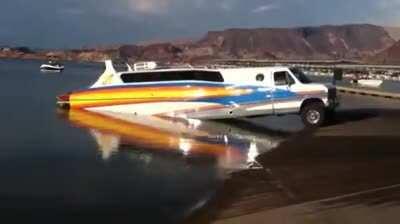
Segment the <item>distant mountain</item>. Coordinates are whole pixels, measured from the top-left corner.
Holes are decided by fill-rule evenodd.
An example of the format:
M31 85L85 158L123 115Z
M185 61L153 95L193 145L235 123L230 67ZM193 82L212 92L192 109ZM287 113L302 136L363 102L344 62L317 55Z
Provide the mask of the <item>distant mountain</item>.
M106 58L120 58L131 61L152 60L166 62L194 62L209 61L215 59L355 59L360 60L374 58L375 54L383 58L397 57L395 49L388 51L393 47L397 47L396 41L400 36L400 28L384 27L366 24L354 24L335 26L330 25L314 27L280 28L236 29L229 29L221 31L211 31L199 40L170 41L164 42L150 42L133 45L117 45L110 48L104 47L98 48L60 51L55 52L61 59L72 60L83 60L100 61ZM40 51L40 58L47 55L52 51ZM4 57L9 57L13 52L3 52ZM17 52L16 57L21 57L21 52ZM31 54L30 57L36 57L38 54Z
M394 44L394 45L382 52L373 57L372 56L369 60L370 63L383 64L391 64L393 65L400 64L400 41L399 41Z
M205 38L200 41L201 45L213 46L217 50L218 54L224 57L246 58L257 57L261 58L266 54L271 54L282 59L332 59L341 58L352 59L356 58L358 59L375 54L393 45L395 41L382 27L371 25L344 25L342 26L323 26L317 27L283 28L243 29L232 29L223 31L209 32Z
M151 58L173 60L183 60L190 61L216 59L309 59L362 59L376 54L386 49L394 44L395 40L383 27L365 24L358 25L327 26L313 27L287 28L234 29L230 29L222 31L216 31L208 32L202 39L198 41L180 44L167 43L159 44L152 44L144 46L127 45L120 48L123 57L132 58L136 60L142 60Z
M384 28L388 33L394 40L399 41L400 39L400 27L384 27Z

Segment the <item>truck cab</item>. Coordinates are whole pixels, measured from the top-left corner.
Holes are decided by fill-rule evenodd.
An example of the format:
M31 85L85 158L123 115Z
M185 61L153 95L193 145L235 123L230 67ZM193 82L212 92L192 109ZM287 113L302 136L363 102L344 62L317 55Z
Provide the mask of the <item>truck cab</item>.
M322 84L317 84L313 83L306 77L302 71L294 68L286 68L282 69L279 69L273 72L272 77L273 78L275 95L274 100L274 114L288 114L295 113L300 115L304 124L308 127L320 126L324 121L327 113L331 113L338 105L337 96L335 87ZM280 91L284 92L279 93Z
M321 125L324 121L327 113L332 113L338 105L336 89L333 85L326 85L312 82L300 69L285 67L266 67L264 68L254 68L236 69L221 71L224 76L225 82L244 83L250 83L256 85L260 85L265 87L266 95L266 99L271 99L270 114L275 115L299 114L306 127L316 127ZM243 75L247 73L249 75Z

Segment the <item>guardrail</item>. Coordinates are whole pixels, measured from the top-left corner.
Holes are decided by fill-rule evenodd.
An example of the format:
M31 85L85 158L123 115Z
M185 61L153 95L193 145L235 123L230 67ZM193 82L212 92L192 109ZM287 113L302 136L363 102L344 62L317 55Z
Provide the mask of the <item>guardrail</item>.
M392 99L396 99L400 100L400 95L399 93L395 93L379 91L366 89L361 89L345 87L337 86L337 90L340 92L354 94L370 96L386 98Z

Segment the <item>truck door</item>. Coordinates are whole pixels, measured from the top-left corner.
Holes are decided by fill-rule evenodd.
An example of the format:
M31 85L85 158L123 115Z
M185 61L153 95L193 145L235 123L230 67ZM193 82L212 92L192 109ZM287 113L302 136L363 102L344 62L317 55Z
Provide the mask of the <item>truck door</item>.
M275 114L283 114L297 112L299 111L301 102L297 97L296 92L291 91L291 87L297 83L291 75L290 75L288 71L278 71L273 74L274 87L272 91L272 94L274 102L273 105Z
M273 114L273 99L271 86L271 75L268 71L268 73L258 73L255 77L254 82L255 80L254 85L258 86L257 92L252 97L252 98L257 100L257 106L254 107L249 109L248 110L255 114L258 114L269 115Z

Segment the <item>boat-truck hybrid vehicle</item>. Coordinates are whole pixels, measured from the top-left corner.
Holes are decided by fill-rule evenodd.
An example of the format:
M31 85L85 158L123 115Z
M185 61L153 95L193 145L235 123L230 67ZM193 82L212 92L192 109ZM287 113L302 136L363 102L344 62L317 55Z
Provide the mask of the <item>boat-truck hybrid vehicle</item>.
M209 120L276 115L299 114L306 127L318 127L325 121L326 112L332 111L337 107L338 103L335 86L312 83L307 78L300 70L287 67L226 68L174 67L163 68L152 62L136 63L133 68L128 65L128 71L116 72L112 61L106 61L106 70L90 88L72 92L58 97L57 102L60 107L71 109L82 109L102 113L123 113L135 116L157 116L188 119L205 119ZM342 73L338 70L335 74L335 79L341 79Z

